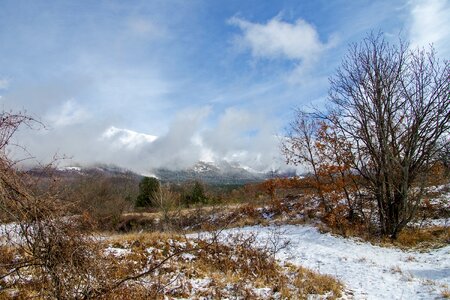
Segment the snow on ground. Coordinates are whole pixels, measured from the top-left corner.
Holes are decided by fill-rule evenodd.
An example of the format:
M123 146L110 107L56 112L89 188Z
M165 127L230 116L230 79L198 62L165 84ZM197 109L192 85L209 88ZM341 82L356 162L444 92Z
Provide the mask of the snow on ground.
M450 227L450 219L448 218L441 218L437 219L427 219L415 222L409 225L411 225L416 226L420 228L437 226L442 227Z
M430 193L440 193L444 192L450 188L450 183L446 183L448 184L445 184L434 186L427 187L427 191ZM446 193L447 195L450 193Z
M25 240L24 239L21 235L21 230L19 226L15 223L9 223L7 224L0 224L0 245L13 244L17 244L21 243Z
M289 247L278 252L277 258L283 262L289 262L315 270L323 274L329 274L341 280L346 285L346 290L353 294L355 299L434 299L440 297L445 285L450 286L450 246L424 253L374 246L370 244L351 239L347 239L319 233L317 229L308 225L299 226L291 225L281 225L276 230L278 237L290 241ZM270 244L274 237L274 227L251 226L238 229L231 229L225 232L229 234L244 233L244 234L257 233L259 244Z
M104 252L107 255L111 255L115 257L123 257L132 253L133 252L129 249L117 248L113 247L109 247L105 249Z

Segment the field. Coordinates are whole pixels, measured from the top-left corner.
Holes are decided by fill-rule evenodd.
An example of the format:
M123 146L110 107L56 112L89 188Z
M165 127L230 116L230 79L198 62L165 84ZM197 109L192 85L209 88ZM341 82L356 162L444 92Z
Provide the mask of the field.
M320 200L307 188L283 184L274 188L268 182L229 187L202 185L205 202L182 204L182 199L195 185L174 185L170 188L171 196L181 197L168 208L155 206L136 208L129 201L129 194L139 192L133 187L138 181L125 177L103 178L97 174L96 180L88 180L83 176L61 180L65 189L60 192L68 208L56 221L54 214L46 224L55 230L54 236L49 235L45 226L42 232L33 225L24 231L23 224L11 222L1 226L2 275L0 296L5 299L49 298L106 299L116 298L125 299L346 299L425 299L448 297L450 281L450 249L449 184L432 185L428 188L427 197L416 218L395 240L368 233L360 223L330 223L320 206ZM40 178L40 188L48 188L46 179ZM45 247L44 252L36 252L36 246ZM73 202L74 195L78 195L79 201Z

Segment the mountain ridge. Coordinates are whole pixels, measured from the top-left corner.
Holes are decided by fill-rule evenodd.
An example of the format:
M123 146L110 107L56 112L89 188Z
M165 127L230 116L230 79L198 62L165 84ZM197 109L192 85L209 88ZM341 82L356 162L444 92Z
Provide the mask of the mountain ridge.
M45 176L46 171L48 176L53 175L64 177L74 177L87 175L92 176L100 175L110 177L132 176L138 179L145 177L155 177L163 182L180 183L192 181L200 181L208 184L217 185L238 185L242 184L260 182L270 178L282 176L285 177L296 175L292 172L285 172L281 173L276 171L268 172L259 172L241 165L224 161L220 162L208 162L200 161L191 167L183 169L158 168L150 169L148 173L140 174L119 166L108 164L99 164L88 166L82 166L78 164L56 167L49 170L45 168L38 167L30 168L27 173L38 176Z

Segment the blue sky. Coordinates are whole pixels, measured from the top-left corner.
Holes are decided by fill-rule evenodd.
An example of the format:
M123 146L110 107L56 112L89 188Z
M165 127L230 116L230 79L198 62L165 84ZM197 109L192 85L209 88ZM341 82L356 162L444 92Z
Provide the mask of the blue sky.
M292 109L296 107L320 107L325 103L329 77L340 63L349 43L359 41L371 30L384 32L387 39L395 42L399 35L409 40L413 46L426 46L432 42L442 58L449 58L450 2L443 0L415 1L243 1L40 1L0 0L0 103L3 109L24 110L42 120L47 128L36 131L23 130L16 138L40 161L45 162L56 154L74 157L68 163L114 163L144 173L159 166L186 167L199 160L216 161L223 159L244 164L259 170L277 168L283 164L278 148L278 137L292 116Z

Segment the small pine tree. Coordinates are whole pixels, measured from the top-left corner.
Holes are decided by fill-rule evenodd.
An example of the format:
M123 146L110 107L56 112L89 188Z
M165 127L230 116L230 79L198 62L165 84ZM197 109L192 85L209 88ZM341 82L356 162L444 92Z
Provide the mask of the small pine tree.
M159 182L156 178L152 177L144 177L139 184L139 194L137 198L135 203L136 207L145 207L152 206L153 198L154 193L159 190L160 184Z
M198 203L205 204L208 202L208 198L206 195L204 187L200 182L196 181L195 182L190 192L189 193L183 196L183 203L188 207L192 204L196 204Z
M194 184L191 194L191 199L192 203L198 203L205 204L207 201L207 197L203 186L200 182L196 181Z

